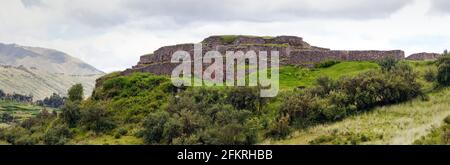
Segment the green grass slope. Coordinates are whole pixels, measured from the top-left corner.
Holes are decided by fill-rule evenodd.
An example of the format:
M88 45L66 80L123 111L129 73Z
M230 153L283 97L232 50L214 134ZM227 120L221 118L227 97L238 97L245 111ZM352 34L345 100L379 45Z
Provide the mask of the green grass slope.
M13 116L15 121L20 122L24 120L37 115L40 111L44 109L43 107L33 105L30 103L22 103L11 101L6 101L0 100L0 114L7 113ZM6 127L9 125L5 123L1 123L0 128L2 127ZM50 112L54 110L50 108L45 108Z
M298 87L305 87L309 86L314 85L316 79L321 76L327 76L333 79L337 79L343 76L352 76L373 69L377 69L380 67L374 62L352 62L348 61L346 62L342 62L326 68L312 68L314 69L290 66L281 67L279 72L280 74L280 87L282 90L295 88Z
M446 88L441 91L429 94L429 99L425 101L421 99L417 99L397 105L386 106L377 108L375 110L362 114L350 117L339 122L320 125L307 129L295 132L291 137L285 140L275 141L268 140L263 143L268 144L411 144L416 140L430 132L434 127L438 127L442 124L442 120L448 115L450 115L450 88Z

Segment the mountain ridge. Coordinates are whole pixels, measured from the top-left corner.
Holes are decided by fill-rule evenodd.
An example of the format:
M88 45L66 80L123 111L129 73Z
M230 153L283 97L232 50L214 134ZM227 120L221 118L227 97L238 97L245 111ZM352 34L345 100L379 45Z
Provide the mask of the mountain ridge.
M51 95L52 93L56 93L60 95L66 95L67 89L74 84L81 83L85 89L84 93L87 98L93 89L95 84L96 79L105 73L77 58L71 56L59 50L38 47L24 46L13 44L6 44L0 43L0 89L8 93L15 93L34 96L34 100L42 99Z

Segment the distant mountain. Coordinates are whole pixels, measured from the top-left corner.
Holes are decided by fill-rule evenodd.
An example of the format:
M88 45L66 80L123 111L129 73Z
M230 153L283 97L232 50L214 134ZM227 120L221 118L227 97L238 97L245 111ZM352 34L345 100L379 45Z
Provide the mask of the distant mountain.
M0 89L8 93L30 94L34 96L34 100L40 99L49 96L53 93L57 93L65 96L67 89L74 84L78 83L82 83L85 88L85 95L89 96L95 84L95 80L104 74L103 72L88 64L63 52L51 49L22 46L14 44L4 44L0 43Z
M76 58L70 56L65 53L56 50L36 47L32 47L22 46L14 44L4 44L0 43L0 65L19 66L32 67L52 73L60 73L72 75L80 75L99 74L103 74L103 72L84 62Z

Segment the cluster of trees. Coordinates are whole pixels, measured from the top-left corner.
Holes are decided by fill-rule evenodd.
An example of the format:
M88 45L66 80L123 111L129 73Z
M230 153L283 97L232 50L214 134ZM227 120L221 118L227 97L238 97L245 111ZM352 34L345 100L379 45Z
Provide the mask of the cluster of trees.
M45 144L50 144L46 142L48 137L48 133L54 131L53 126L47 127L52 124L59 125L51 122L58 118L56 113L50 113L44 109L36 116L23 121L18 125L13 126L9 128L4 129L0 129L0 139L6 141L11 144L16 145L29 145L40 144L41 140ZM64 140L64 138L58 138L58 140Z
M385 59L388 61L380 62L381 70L377 71L371 71L352 77L345 77L335 81L327 77L322 77L317 79L317 86L300 91L295 91L287 94L283 100L278 119L274 124L268 134L273 137L283 137L289 134L291 127L301 128L308 127L315 124L339 120L351 115L369 110L376 106L398 103L420 96L424 96L421 90L421 86L416 80L418 76L411 67L405 64L399 63L390 59Z
M61 96L55 93L54 93L49 97L44 98L46 99L36 101L36 104L40 106L50 107L55 108L60 108L64 103L66 99L65 97L61 97Z
M99 133L110 130L116 126L108 116L109 115L101 105L101 104L83 101L83 88L81 84L77 84L68 89L68 96L69 96L62 106L60 115L54 111L50 113L45 109L36 116L23 121L18 125L13 126L9 128L0 130L0 139L4 140L12 144L24 145L37 144L60 145L65 144L74 134L74 130L79 129L83 129Z
M31 95L23 95L15 93L11 94L6 93L2 90L0 88L0 100L16 101L19 102L32 102L33 100L33 96Z
M237 145L244 144L254 144L258 138L257 134L261 129L260 119L261 113L260 108L267 101L260 97L256 89L243 87L241 88L232 88L225 90L221 90L209 88L193 88L185 91L176 96L171 97L167 109L148 115L143 123L144 129L142 134L146 143L151 144L212 144L216 145L231 144Z

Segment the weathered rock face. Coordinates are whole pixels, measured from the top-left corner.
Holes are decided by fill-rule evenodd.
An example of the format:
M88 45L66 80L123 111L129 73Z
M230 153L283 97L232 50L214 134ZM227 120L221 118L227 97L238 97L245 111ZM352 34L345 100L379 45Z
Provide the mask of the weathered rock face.
M203 51L205 53L212 50L217 51L224 55L228 51L244 51L242 52L254 51L258 53L261 51L266 51L270 57L272 51L278 51L280 59L280 66L287 65L301 65L308 66L317 63L329 60L354 61L361 61L376 60L388 57L393 57L399 59L403 59L405 55L403 51L399 50L382 51L374 50L360 51L332 50L320 47L312 46L299 37L293 36L263 37L247 36L212 36L205 39L201 42ZM194 50L194 44L182 44L163 47L157 50L152 54L141 56L140 60L137 65L123 72L123 74L129 74L133 72L149 72L160 75L171 74L172 70L180 64L170 62L172 55L177 51L186 51L190 53L192 58Z
M421 52L423 53L419 53L413 54L407 57L406 59L411 60L434 60L438 58L439 58L440 54L436 53L431 53Z

